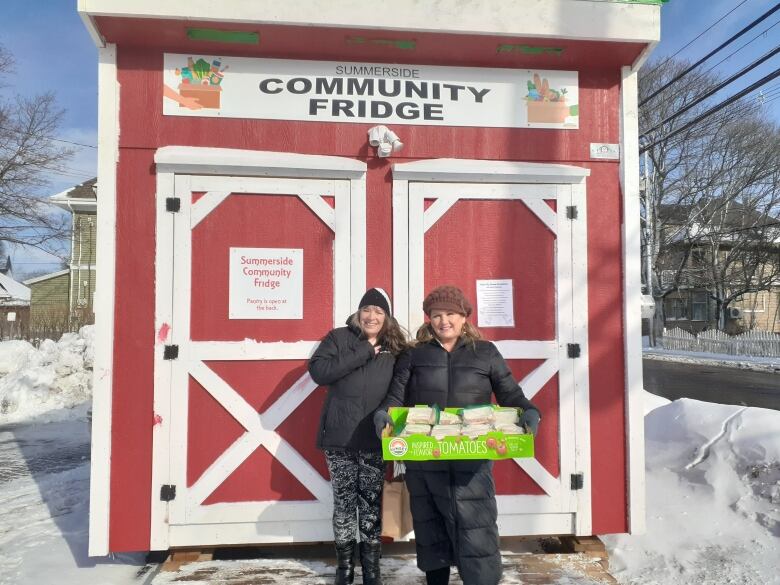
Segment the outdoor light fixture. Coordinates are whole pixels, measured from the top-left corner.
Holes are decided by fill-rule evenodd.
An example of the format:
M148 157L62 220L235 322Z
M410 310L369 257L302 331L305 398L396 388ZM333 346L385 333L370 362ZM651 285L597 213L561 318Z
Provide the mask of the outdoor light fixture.
M377 148L377 153L380 158L389 157L392 153L400 151L404 145L395 133L384 125L380 125L371 128L368 132L369 142L370 145Z

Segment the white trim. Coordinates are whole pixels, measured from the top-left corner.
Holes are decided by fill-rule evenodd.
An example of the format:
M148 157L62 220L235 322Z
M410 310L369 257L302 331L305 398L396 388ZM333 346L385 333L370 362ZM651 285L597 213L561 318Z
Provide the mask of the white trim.
M364 174L363 178L350 180L350 195L349 193L351 223L350 228L351 268L350 283L351 281L350 309L356 308L367 288L366 248L367 244L366 235L366 182Z
M574 514L570 513L511 514L502 516L499 506L498 524L499 532L502 536L557 535L573 534L573 529Z
M333 181L328 179L319 180L303 177L297 178L261 177L196 175L191 176L191 185L193 192L222 191L228 191L234 194L241 193L271 195L293 195L297 196L303 193L310 193L320 195L333 195Z
M572 0L547 0L532 2L503 2L499 0L459 3L455 5L404 0L392 2L366 3L359 0L341 0L335 4L322 1L279 3L274 0L232 0L224 5L210 0L129 0L82 0L78 11L94 16L164 19L191 21L195 14L200 22L249 23L257 26L282 25L311 27L316 26L338 28L501 36L645 43L660 39L660 6L609 2L587 2Z
M493 342L505 359L543 359L547 360L558 357L558 346L556 341L513 340L502 340Z
M163 358L165 344L170 343L173 321L173 305L171 301L175 252L174 232L177 221L176 214L166 211L166 199L175 195L174 175L160 172L157 176L155 199L156 216L155 261L155 312L154 379L152 445L151 510L150 550L164 550L168 548L168 504L160 499L160 486L171 483L168 448L170 440L172 408L170 390L173 374L173 362Z
M190 342L190 354L192 359L204 361L227 360L233 361L250 360L258 360L309 359L320 341L276 342L259 342L249 339L237 342L211 341Z
M571 240L570 244L572 251L571 281L572 305L572 342L580 345L580 355L578 359L569 360L572 364L574 390L573 395L574 405L573 412L575 427L574 473L583 473L583 488L574 492L578 513L575 519L577 535L592 535L592 478L591 449L589 372L591 367L589 349L588 279L588 249L586 184L571 185L571 205L576 206L578 213L577 219L572 221Z
M97 234L96 265L98 269L94 310L96 316L92 411L89 540L88 555L93 556L103 556L109 553L111 447L111 424L113 380L114 315L116 251L116 165L118 161L119 117L119 91L116 62L116 48L113 44L99 49L98 156L98 176L101 187L101 212L97 219Z
M411 334L415 334L409 327L409 211L409 185L407 181L392 179L392 226L393 246L392 250L393 258L393 299L395 307L395 316L401 326L408 330Z
M20 284L29 285L33 284L68 274L72 268L68 268L60 271L47 274L36 277L24 281Z
M358 160L342 157L234 149L179 146L167 146L158 149L155 154L156 172L172 172L178 174L235 175L280 177L350 179L359 179L364 177L366 170L366 164Z
M623 276L624 304L623 309L626 399L626 426L628 490L628 524L630 533L636 534L645 532L645 509L643 381L641 335L641 264L639 191L638 118L638 74L625 66L622 70L620 131L621 143L620 181L623 200Z
M214 520L211 506L201 504L260 444L318 499L311 521L329 517L332 510L331 488L314 467L274 430L318 387L306 372L263 413L259 414L242 397L202 361L207 360L287 360L308 359L319 341L277 342L259 342L247 339L234 342L209 341L192 342L190 333L191 299L190 292L193 227L221 202L228 193L277 193L299 198L335 230L333 266L334 274L334 314L349 311L351 293L350 262L356 256L365 259L365 241L350 244L353 221L365 222L364 209L359 200L364 194L364 173L352 180L335 179L281 178L187 175L170 172L173 167L158 166L157 218L156 309L157 345L155 356L155 415L160 415L154 428L151 541L155 550L185 545L190 536L208 543L209 522ZM187 419L190 376L215 398L247 431L213 462L192 487L186 487L186 451L188 443ZM280 517L279 504L283 509L291 503L244 502L229 508L235 517L240 508L254 534L275 530L275 521L265 519ZM164 482L177 485L177 497L169 503L159 501L159 489ZM179 345L179 359L164 362L162 352L165 343ZM181 201L179 212L172 214L165 211L165 201L172 191ZM300 522L290 521L296 527L295 540L308 540L309 529ZM212 543L234 542L233 525ZM323 196L335 197L335 210L325 203ZM201 191L208 193L193 203L192 193ZM166 339L161 333L164 324L171 325ZM352 200L357 200L357 211L351 208ZM184 541L177 540L180 534L187 534ZM262 516L257 525L252 519ZM246 528L236 528L240 535Z
M471 182L506 183L537 183L556 184L579 183L590 174L590 170L577 166L542 163L457 159L430 159L404 163L395 163L392 168L393 178L397 180L467 183Z
M205 543L223 542L228 534L231 544L294 543L299 542L328 542L333 540L332 519L323 520L275 521L270 522L258 521L247 521L243 522L187 525L172 525L170 539L177 547L196 546L201 546Z
M470 161L471 184L450 182L446 173L440 174L442 167L462 175L462 167L450 168L451 161L419 161L408 164L406 171L415 166L426 177L435 175L437 182L414 182L394 180L394 236L408 234L408 248L404 256L399 246L394 247L395 286L399 286L405 271L409 276L407 306L411 331L424 321L422 311L415 307L421 303L424 283L425 229L432 226L455 201L465 199L520 200L556 235L554 288L556 297L555 318L555 339L544 341L508 340L495 342L505 359L545 359L521 383L529 396L533 396L558 372L559 412L562 429L559 435L559 477L553 477L536 458L514 460L544 491L547 496L518 496L528 507L522 511L546 509L569 513L564 516L565 532L581 534L590 529L591 516L589 483L586 491L569 489L568 477L580 468L589 482L590 469L577 466L590 462L588 458L579 457L576 449L589 449L588 401L577 393L587 392L588 363L568 358L568 344L579 342L584 333L587 352L587 303L579 306L577 299L584 298L576 290L575 266L587 268L586 243L573 244L576 223L579 238L585 237L587 228L585 221L570 221L564 211L566 205L585 205L585 180L588 170L570 167L569 180L544 185L523 183L518 173L511 184L494 184L496 173L484 172L496 166L493 161ZM534 173L532 176L561 177L560 165L536 165L531 169L521 163L502 165L505 177L508 171ZM523 534L546 533L535 526L528 526ZM558 212L553 211L544 200L556 200ZM425 199L437 199L426 211ZM580 424L575 416L575 408L585 409L579 413ZM585 378L584 383L576 384L577 377ZM512 527L506 534L517 534Z
M346 181L335 181L333 188L335 203L335 210L327 206L334 214L333 233L334 231L333 250L333 327L337 326L344 322L351 313L352 309L351 297L354 293L350 280L351 269L350 264L352 253L350 238L351 218L350 184Z
M206 191L205 194L192 204L191 223L191 228L193 228L230 195L230 191ZM169 175L169 173L159 173L158 176L163 175Z
M172 317L170 343L179 346L178 358L172 361L172 370L169 397L171 404L176 406L175 411L171 408L169 442L165 456L169 462L170 482L183 491L186 484L187 473L187 460L186 456L188 445L188 420L190 389L189 364L192 360L190 343L191 335L191 307L192 235L190 214L192 197L191 176L177 175L174 178L174 195L181 200L180 210L174 214L173 245L173 275L171 295ZM151 526L152 531L168 528L172 523L172 518L182 516L186 507L184 497L178 497L167 504L169 513L165 516L166 526ZM165 538L170 539L170 531L166 530ZM174 545L173 541L169 540L168 546Z
M70 198L60 199L54 199L55 195L50 198L51 203L63 209L72 213L75 211L82 212L97 212L97 200L93 199Z
M311 211L321 219L331 231L336 232L336 221L335 217L336 213L334 209L319 195L313 194L299 193L299 198L303 203L309 207ZM335 189L333 185L327 194L329 197L331 193L335 196ZM339 184L344 185L343 182Z
M78 0L78 6L77 8L79 15L87 30L89 35L92 39L98 49L101 49L107 47L105 41L99 31L95 20L92 15L87 14L88 7L88 0Z
M458 198L454 198L438 197L429 208L424 211L424 222L423 229L426 233L458 200Z

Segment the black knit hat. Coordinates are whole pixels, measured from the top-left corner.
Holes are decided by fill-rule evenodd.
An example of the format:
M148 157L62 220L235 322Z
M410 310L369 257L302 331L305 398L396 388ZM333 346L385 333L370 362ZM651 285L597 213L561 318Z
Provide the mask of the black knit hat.
M391 305L390 300L386 292L380 288L371 288L364 294L359 303L358 310L363 307L371 305L379 307L388 315L392 315Z

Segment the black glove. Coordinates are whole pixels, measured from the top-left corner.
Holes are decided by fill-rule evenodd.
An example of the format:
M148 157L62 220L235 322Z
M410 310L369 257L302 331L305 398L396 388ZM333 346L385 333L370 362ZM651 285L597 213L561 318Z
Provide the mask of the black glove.
M520 416L518 424L522 427L531 432L535 437L537 434L540 419L540 415L538 411L534 409L526 409Z
M387 411L383 410L377 410L373 416L373 420L377 436L381 438L384 428L388 425L393 426L393 422Z

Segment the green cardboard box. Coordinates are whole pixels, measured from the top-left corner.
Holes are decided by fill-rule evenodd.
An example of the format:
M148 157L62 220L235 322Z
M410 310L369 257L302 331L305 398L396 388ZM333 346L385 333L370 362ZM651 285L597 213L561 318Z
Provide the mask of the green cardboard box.
M445 437L440 440L427 435L413 435L406 437L399 437L394 434L401 432L405 426L408 407L395 407L389 409L389 415L394 421L393 434L389 434L389 427L384 431L382 439L383 460L409 460L413 461L483 459L495 460L534 457L534 438L532 434L509 435L494 430L473 440L468 437ZM445 411L458 414L462 408L446 408Z

